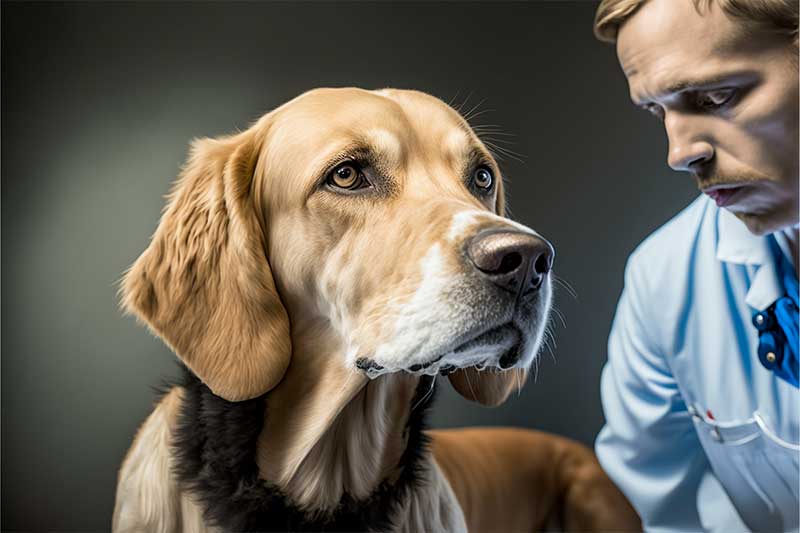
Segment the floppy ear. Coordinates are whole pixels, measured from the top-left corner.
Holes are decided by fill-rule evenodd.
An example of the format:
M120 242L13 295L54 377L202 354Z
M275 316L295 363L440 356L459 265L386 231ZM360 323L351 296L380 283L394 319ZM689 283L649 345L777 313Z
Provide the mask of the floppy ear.
M291 351L288 317L277 293L266 255L265 233L257 217L252 194L254 170L264 134L256 126L244 132L220 139L194 140L188 162L172 189L159 225L149 245L124 276L121 289L123 309L141 318L215 394L229 401L238 401L257 397L274 387L281 379L289 363Z
M471 401L475 401L488 406L497 406L504 402L515 387L521 388L527 378L527 370L516 368L505 371L490 369L479 371L473 367L452 372L448 377L455 390L465 398ZM505 216L505 200L504 189L502 180L498 180L495 210L498 215Z

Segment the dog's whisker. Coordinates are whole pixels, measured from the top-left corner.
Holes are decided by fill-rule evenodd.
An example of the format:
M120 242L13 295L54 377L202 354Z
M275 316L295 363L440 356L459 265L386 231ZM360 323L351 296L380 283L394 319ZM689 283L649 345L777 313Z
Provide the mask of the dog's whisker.
M499 138L494 137L495 134L491 133L480 132L478 135L480 139L485 145L488 141L496 144L502 147L509 146L513 146L517 144L515 141L507 139Z
M498 134L496 133L491 133L484 135L479 135L482 141L486 142L487 141L503 144L511 146L518 144L514 141L512 141L507 139L497 138L493 136Z
M489 137L484 138L481 139L487 144L491 144L501 150L510 155L514 155L520 157L527 157L526 155L516 152L497 143L497 142L501 142L509 145L508 141L493 139Z
M471 115L470 115L468 120L472 120L486 113L495 111L495 109L489 108L482 110Z
M501 162L505 162L506 158L500 153L495 150L490 146L488 147L490 152L495 158L496 159Z
M512 133L508 133L504 132L498 128L497 129L493 128L488 128L477 126L473 126L472 129L478 133L486 133L492 135L498 135L502 137L517 137L517 135Z
M473 128L473 131L477 134L479 138L483 139L485 137L497 136L504 137L508 137L512 134L505 134L502 130L498 129ZM516 138L515 136L512 138Z
M520 163L524 163L523 157L524 159L526 155L515 152L490 141L483 141L486 145L500 153L508 157L516 160L520 162Z
M473 114L486 100L486 98L483 98L466 113L464 115L464 119L468 122L473 118L485 112L486 110L481 111L481 112L474 115Z
M558 317L562 325L562 327L566 329L567 325L563 313L554 306L551 309L555 315L556 316Z
M412 407L411 412L413 412L417 407L425 402L430 396L433 392L437 376L438 375L434 374L431 380L431 386L422 398Z
M550 353L552 359L555 364L557 362L553 346L551 346L550 341L552 340L554 346L555 344L555 340L553 336L548 331L548 335L545 341L545 346Z
M475 91L470 91L463 102L454 108L458 111L461 115L461 111L467 104L474 92Z
M478 128L495 128L499 130L500 130L504 127L503 126L498 124L479 124L481 125L471 126L473 129Z
M453 107L453 103L458 97L461 91L461 89L459 88L456 93L449 101L447 105L451 107Z
M553 322L549 322L546 326L545 330L547 334L552 341L553 347L557 349L557 342L556 342L554 333L551 326Z
M553 281L557 283L561 286L576 300L578 299L577 294L575 290L565 279L553 274Z
M502 161L505 160L505 157L515 160L521 163L524 163L524 160L514 155L509 153L503 148L497 145L490 142L485 143L489 148L490 152L496 157Z

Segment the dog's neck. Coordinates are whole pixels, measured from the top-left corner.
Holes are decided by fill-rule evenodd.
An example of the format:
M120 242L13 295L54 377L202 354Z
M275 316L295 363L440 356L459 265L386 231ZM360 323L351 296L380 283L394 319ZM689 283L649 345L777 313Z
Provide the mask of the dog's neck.
M337 414L327 425L314 428L300 427L300 421L283 425L271 415L271 406L278 404L275 398L268 398L265 425L259 438L257 461L262 478L280 487L294 502L310 510L329 511L337 506L345 494L357 500L367 499L382 482L395 480L402 468L401 459L407 447L408 435L406 428L410 410L420 379L406 375L388 375L367 383L340 409L334 403L342 398L331 396L329 408L337 410ZM299 398L285 404L286 398L281 398L281 404L301 410L317 411L321 406L311 406ZM318 439L292 439L288 432L302 433L305 428L316 430ZM284 447L287 440L296 441L295 447ZM307 437L315 431L307 431Z
M403 395L414 378L387 380L367 387L335 417L330 429L324 432L285 486L264 478L258 462L264 461L259 442L273 445L272 440L264 436L265 406L268 420L272 399L263 397L240 402L229 402L217 396L187 369L183 374L181 407L172 437L174 468L178 480L200 507L209 523L227 531L384 530L463 530L463 519L453 493L427 452L427 437L422 430L424 413L430 404L432 378L420 378L410 402L416 409L400 409L406 413L404 424L392 418L395 404L388 394ZM344 433L364 430L363 424L383 419L383 430L369 440L357 432L345 438ZM371 407L375 393L382 408L377 410ZM324 491L333 491L339 499L331 506L332 497ZM313 486L309 490L302 490L303 482ZM310 498L304 505L298 496Z
M407 448L409 414L419 400L414 397L421 385L419 377L406 374L392 374L373 380L343 366L344 354L330 348L337 345L335 339L326 339L325 332L308 327L294 329L293 361L280 385L268 394L265 422L258 440L257 461L262 478L277 486L299 505L310 510L326 512L336 507L345 495L358 500L367 499L383 482L392 481L401 473L403 455ZM428 378L423 385L433 387L433 382Z

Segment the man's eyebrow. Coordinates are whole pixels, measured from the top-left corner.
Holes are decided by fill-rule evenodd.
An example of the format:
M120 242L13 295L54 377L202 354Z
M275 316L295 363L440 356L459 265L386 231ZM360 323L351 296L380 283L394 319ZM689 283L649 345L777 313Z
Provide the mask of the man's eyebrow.
M706 76L690 77L683 78L669 83L666 87L658 92L658 96L663 97L681 93L692 90L701 90L716 87L723 87L730 84L740 84L744 81L748 81L758 78L758 73L751 71L737 71ZM653 102L649 99L645 101L640 101L632 97L634 104L640 107L646 107Z
M738 75L728 74L717 75L701 78L687 78L679 80L668 85L664 91L665 94L673 94L692 89L698 89L715 86L722 85L739 77Z

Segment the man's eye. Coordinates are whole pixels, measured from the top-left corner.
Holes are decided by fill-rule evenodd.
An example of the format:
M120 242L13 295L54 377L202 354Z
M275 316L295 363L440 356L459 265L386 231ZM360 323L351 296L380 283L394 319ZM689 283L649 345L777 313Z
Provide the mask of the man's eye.
M735 94L735 89L729 89L722 89L698 92L695 96L695 104L697 108L707 110L712 110L720 108L730 102Z

